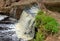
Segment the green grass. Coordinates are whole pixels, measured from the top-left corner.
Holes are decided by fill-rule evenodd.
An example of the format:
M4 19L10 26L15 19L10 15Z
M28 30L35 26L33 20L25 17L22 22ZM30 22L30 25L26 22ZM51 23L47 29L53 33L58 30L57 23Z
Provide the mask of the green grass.
M49 34L53 34L58 32L58 25L57 21L53 18L49 16L45 15L47 14L42 11L39 11L36 17L35 22L36 22L35 27L37 28L38 32L36 32L36 39L35 37L34 41L43 41L45 36L44 33ZM41 32L41 33L40 34L40 32Z
M37 31L36 35L36 39L33 40L36 41L43 41L44 39L44 35L40 32L38 33Z
M58 25L57 21L53 18L49 16L48 16L42 11L40 11L37 15L35 20L37 29L38 27L41 28L43 28L39 26L43 26L46 31L50 31L51 33L55 32L54 33L58 32Z

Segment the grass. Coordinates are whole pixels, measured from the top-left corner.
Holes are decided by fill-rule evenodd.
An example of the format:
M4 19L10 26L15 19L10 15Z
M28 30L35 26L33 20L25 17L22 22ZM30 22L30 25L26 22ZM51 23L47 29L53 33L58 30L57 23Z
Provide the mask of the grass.
M38 33L37 31L36 35L36 39L33 40L36 41L43 41L44 37L44 35L40 32Z
M39 11L37 15L35 20L36 24L35 27L36 27L38 31L36 33L36 39L35 37L34 41L43 41L45 37L45 33L48 34L54 34L58 32L58 25L57 21L53 18L49 16L45 15L47 14L42 11Z

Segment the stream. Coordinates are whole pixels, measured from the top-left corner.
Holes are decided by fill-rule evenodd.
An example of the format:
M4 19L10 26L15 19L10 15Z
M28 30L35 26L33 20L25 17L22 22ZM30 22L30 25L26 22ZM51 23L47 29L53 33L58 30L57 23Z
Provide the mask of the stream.
M17 24L16 22L16 25L15 25L17 37L20 38L20 41L25 41L33 39L34 37L35 32L34 27L35 22L33 21L35 21L35 17L37 14L39 10L38 6L35 4L33 6L29 7L26 6L22 13L22 15L21 15L19 20ZM24 40L21 40L22 39Z
M34 34L35 34L34 24L36 23L34 21L35 21L35 17L36 16L39 10L39 8L38 5L35 4L30 7L27 6L24 9L20 17L20 18L17 23L15 23L16 22L15 19L11 18L7 16L5 16L1 18L0 21L2 20L2 22L0 22L0 41L27 41L30 40L34 38ZM4 22L3 20L4 20L4 18L7 18L7 20L9 20L9 22L8 21L6 21L6 23L3 23ZM14 22L12 23L12 22ZM1 17L1 16L0 16ZM10 22L11 21L11 22ZM3 24L2 23L3 23Z

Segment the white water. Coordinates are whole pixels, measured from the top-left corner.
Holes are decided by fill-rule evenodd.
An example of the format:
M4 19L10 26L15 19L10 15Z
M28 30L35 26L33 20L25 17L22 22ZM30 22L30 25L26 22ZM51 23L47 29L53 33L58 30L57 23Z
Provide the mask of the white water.
M37 5L33 5L35 6L29 7L29 9L25 9L22 13L22 14L18 22L18 23L15 24L15 26L17 37L23 39L21 41L29 40L33 39L35 33L34 30L34 23L35 17L37 13L39 10L38 6Z
M5 15L0 15L0 21L3 20L3 19L9 17Z

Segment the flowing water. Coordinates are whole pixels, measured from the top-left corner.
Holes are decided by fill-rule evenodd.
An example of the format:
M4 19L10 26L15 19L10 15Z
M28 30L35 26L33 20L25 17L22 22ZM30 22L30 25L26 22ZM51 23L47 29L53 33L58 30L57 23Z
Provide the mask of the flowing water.
M1 16L0 14L0 41L17 41L21 40L19 41L26 41L30 40L34 38L35 31L34 30L34 22L35 24L34 20L35 22L35 17L37 14L37 13L39 10L38 6L35 4L36 5L32 5L31 7L26 6L23 11L20 17L20 18L17 23L14 22L16 22L14 18L11 18L7 16ZM13 13L11 14L16 13L16 8L14 11L12 8ZM5 21L6 18L8 21ZM14 16L15 16L15 15L14 14ZM19 40L18 40L18 39L19 39Z
M12 21L14 20L16 20L12 18L8 18L8 16L2 15L0 15L0 41L18 41L17 37L15 33L15 29L14 26L15 28L14 24L15 22ZM8 21L5 21L6 17ZM12 23L10 22L14 22Z
M38 6L36 4L32 6L27 8L26 6L22 13L22 15L21 15L19 20L18 23L15 24L16 33L18 38L20 38L20 41L25 41L33 39L35 33L34 29L34 25L35 17L37 14L39 10Z

